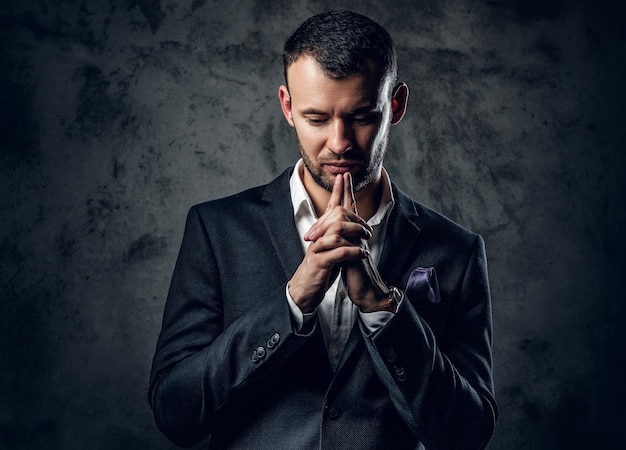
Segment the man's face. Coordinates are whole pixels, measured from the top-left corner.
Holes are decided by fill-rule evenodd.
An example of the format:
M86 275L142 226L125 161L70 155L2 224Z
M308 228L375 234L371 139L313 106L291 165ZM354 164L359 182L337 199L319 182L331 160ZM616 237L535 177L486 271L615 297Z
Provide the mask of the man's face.
M380 72L373 64L367 73L353 75L343 80L335 80L326 76L312 57L304 55L289 67L287 73L289 89L283 86L279 92L284 114L290 124L295 128L299 142L301 154L308 173L305 173L305 187L309 178L330 192L336 175L347 171L351 172L355 191L361 190L380 178L391 120L391 86L381 78Z

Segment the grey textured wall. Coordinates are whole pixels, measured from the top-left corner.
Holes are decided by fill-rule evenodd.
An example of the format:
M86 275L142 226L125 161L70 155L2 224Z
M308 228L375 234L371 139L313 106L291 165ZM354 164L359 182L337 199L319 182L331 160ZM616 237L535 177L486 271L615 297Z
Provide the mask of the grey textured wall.
M0 7L0 193L0 449L151 449L172 447L155 429L146 399L147 377L169 280L182 234L185 214L190 205L268 181L297 158L294 136L282 118L275 93L281 80L281 44L303 19L324 9L352 7L352 1L219 2L212 0L4 1ZM626 33L624 10L612 1L521 0L517 1L427 0L390 2L364 1L353 7L386 25L399 45L400 77L411 86L410 109L403 123L393 129L387 166L394 179L411 195L485 236L489 256L495 323L495 371L501 416L490 450L622 448L626 396L620 371L625 359L622 329L626 316L624 302L626 131Z

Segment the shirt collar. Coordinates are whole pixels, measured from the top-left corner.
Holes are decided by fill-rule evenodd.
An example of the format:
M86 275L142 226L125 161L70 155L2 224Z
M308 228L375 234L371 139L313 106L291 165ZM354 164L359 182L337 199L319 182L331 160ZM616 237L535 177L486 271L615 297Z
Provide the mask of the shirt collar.
M299 159L295 166L294 170L290 179L290 191L294 214L295 219L304 215L309 215L315 219L316 216L311 199L302 182L302 176L305 169L302 159ZM386 170L382 167L383 190L380 203L376 212L368 221L368 225L375 226L380 224L387 218L395 203L391 186L390 178Z
M294 214L295 219L303 215L308 215L314 218L316 217L310 196L306 190L302 181L302 173L304 169L304 165L301 158L296 164L290 180L290 191Z

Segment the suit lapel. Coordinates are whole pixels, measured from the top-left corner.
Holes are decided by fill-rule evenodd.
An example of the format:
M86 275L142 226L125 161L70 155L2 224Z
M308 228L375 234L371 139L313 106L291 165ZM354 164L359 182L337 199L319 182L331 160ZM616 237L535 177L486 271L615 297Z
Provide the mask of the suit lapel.
M267 185L262 200L267 204L261 211L261 217L276 253L287 278L291 277L304 257L300 241L294 221L294 214L290 196L289 181L293 168L291 168Z
M391 213L388 224L383 248L378 268L382 278L386 283L393 286L397 286L404 274L408 273L407 267L411 262L414 256L414 248L417 242L420 230L417 224L418 215L413 201L392 182L392 187L395 201L395 205Z
M357 320L354 324L348 339L346 343L340 360L337 366L336 373L340 371L359 344L361 344L363 339L362 334L360 330L359 321Z

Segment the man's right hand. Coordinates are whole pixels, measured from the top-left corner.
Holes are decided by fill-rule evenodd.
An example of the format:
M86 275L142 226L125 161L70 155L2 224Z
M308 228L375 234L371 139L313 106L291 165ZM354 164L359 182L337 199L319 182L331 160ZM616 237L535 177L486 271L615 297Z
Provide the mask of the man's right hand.
M329 203L325 212L305 235L305 239L311 241L304 258L288 284L289 293L291 297L303 313L312 313L322 301L326 292L337 276L342 262L359 260L367 257L367 253L360 244L360 239L369 239L371 235L371 227L350 209L346 208L342 205L344 194L344 178L339 174L335 180Z

